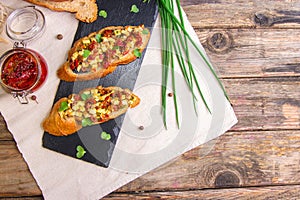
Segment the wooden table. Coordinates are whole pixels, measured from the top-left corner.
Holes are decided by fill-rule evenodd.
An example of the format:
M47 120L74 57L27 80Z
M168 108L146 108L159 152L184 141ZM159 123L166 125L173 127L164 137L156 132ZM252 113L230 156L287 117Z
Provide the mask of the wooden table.
M227 133L212 141L188 152L178 158L147 174L109 195L104 199L124 199L135 198L140 199L164 198L168 199L179 198L212 199L285 199L289 198L296 199L300 198L300 39L300 0L281 1L277 0L241 0L237 1L221 0L183 0L182 5L226 88L228 92L238 119L239 123ZM41 192L32 176L2 118L0 124L0 197L19 197L31 199L42 199Z

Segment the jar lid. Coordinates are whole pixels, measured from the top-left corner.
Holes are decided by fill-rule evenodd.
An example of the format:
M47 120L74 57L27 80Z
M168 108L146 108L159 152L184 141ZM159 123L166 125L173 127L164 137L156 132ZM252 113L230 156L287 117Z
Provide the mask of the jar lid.
M21 43L30 41L38 36L42 33L45 27L45 18L42 12L34 7L35 6L28 6L26 7L21 8L15 10L8 16L6 24L6 32L9 37L13 40L17 42L21 42Z

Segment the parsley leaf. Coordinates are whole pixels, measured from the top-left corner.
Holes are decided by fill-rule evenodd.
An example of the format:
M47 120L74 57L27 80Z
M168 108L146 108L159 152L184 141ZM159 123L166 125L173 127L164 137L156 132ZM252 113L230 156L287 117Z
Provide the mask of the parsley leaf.
M134 3L131 8L131 11L129 12L138 13L139 11L139 9Z
M107 12L104 10L100 10L99 12L99 16L105 18L107 18Z
M139 49L135 49L133 52L134 55L139 58L140 56L141 58L141 53Z

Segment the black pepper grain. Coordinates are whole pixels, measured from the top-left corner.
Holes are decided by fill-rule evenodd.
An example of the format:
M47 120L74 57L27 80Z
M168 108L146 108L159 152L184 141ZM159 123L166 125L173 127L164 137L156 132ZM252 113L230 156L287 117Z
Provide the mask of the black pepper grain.
M58 34L57 37L58 40L62 40L63 39L63 35L62 34Z
M139 130L144 130L144 126L139 126Z

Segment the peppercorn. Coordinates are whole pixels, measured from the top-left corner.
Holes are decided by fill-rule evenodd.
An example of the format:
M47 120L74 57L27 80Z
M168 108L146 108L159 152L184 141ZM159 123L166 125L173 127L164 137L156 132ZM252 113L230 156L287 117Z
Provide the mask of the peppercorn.
M57 37L58 40L62 40L63 39L63 35L62 34L58 34Z

